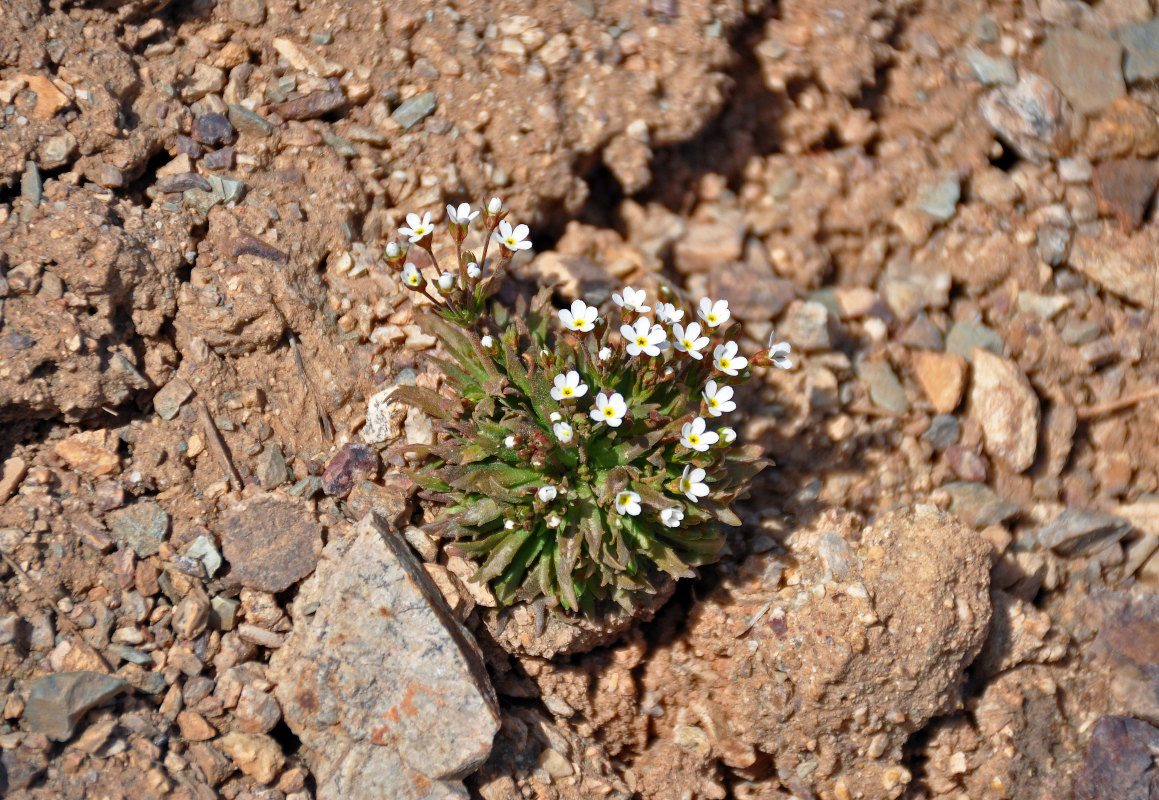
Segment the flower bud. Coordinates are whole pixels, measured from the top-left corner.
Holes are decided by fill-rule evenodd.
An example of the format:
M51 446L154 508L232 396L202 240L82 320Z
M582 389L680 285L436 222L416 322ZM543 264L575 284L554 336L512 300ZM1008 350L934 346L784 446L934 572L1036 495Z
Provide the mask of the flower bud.
M403 269L402 277L403 281L408 287L415 288L421 287L424 282L423 276L416 266L413 262L407 262Z

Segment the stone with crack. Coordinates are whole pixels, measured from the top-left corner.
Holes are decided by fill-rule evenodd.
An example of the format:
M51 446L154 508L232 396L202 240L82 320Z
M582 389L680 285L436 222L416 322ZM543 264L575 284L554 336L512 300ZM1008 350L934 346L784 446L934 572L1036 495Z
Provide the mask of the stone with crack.
M304 583L293 606L294 634L271 659L269 674L288 726L301 738L317 782L317 800L380 796L409 800L468 796L459 780L486 760L499 725L498 706L481 655L472 638L451 615L438 591L404 542L392 535L374 515L369 515L344 536L332 536L313 577Z

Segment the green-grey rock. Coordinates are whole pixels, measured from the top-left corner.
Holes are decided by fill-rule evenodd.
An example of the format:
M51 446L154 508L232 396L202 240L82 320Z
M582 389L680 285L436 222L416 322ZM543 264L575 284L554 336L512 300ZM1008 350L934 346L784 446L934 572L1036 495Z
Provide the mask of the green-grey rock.
M949 493L951 500L949 511L973 527L981 528L1000 523L1019 513L1020 508L1002 498L984 483L966 482L952 482L941 487Z
M910 407L901 384L896 375L888 363L859 360L855 366L856 376L867 385L871 401L877 406L902 415L909 411Z
M181 406L192 395L192 388L183 378L175 377L159 390L154 397L154 408L163 419L170 420L176 416Z
M135 648L114 642L107 645L105 649L106 653L111 654L122 660L141 665L148 665L153 663L153 659L149 654Z
M954 323L946 337L945 348L946 352L954 353L963 357L970 363L973 359L973 352L975 347L980 347L998 355L1002 355L1004 347L1004 340L996 331L980 323L959 321Z
M1116 30L1112 34L1123 47L1125 52L1123 67L1124 75L1128 83L1159 79L1159 18L1153 18L1145 22L1133 24Z
M1011 60L1004 56L994 57L974 48L970 48L966 53L966 59L978 80L985 85L1015 85L1017 81L1017 73Z
M404 130L408 130L428 116L435 110L437 104L435 92L425 92L409 99L404 102L392 113L392 117Z
M916 206L921 210L940 221L945 222L954 216L960 197L961 188L957 176L950 176L934 184L926 184L919 188L916 198Z
M358 152L350 142L329 130L324 130L322 134L323 139L341 158L353 158L357 156Z
M42 733L54 741L63 742L72 736L78 721L91 709L130 689L130 685L123 680L106 674L90 671L79 671L47 675L36 680L32 686L22 717L25 724L35 731Z
M157 554L167 532L169 524L169 516L156 501L142 500L126 508L117 510L109 514L107 518L114 538L122 547L128 546L141 558Z
M221 596L214 596L211 600L209 623L212 629L223 631L232 631L236 626L240 604L238 600Z
M267 490L281 485L289 479L289 473L280 447L275 443L271 442L265 446L258 459L256 474L262 487Z
M197 189L193 189L183 192L183 201L186 207L196 211L200 217L205 218L208 214L211 208L221 202L221 198L216 192Z
M258 114L239 105L230 105L228 111L228 117L232 125L241 133L259 137L269 137L273 131L273 126Z
M24 172L21 178L21 196L27 201L34 206L39 206L42 198L42 182L39 170L34 162L28 161Z

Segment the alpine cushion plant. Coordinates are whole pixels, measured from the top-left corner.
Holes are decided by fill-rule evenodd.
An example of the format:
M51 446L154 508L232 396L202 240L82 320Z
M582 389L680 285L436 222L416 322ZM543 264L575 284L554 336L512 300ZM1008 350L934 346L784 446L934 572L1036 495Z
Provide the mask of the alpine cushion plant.
M472 580L488 583L500 605L539 601L560 611L597 616L615 603L631 613L644 595L657 593L669 579L693 576L693 568L716 560L724 540L720 524L741 524L730 507L764 465L758 445L731 446L737 435L718 418L735 408L733 387L748 378L750 364L787 366L786 345L773 346L750 361L738 354L739 325L730 325L727 301L703 299L695 308L670 291L656 303L656 322L645 315L652 307L645 291L627 286L613 296L616 325L582 298L557 312L547 286L531 301L520 295L513 310L493 299L513 254L531 246L526 225L510 226L502 203L493 197L481 215L482 250L477 254L463 247L478 213L465 204L447 209L448 225L455 247L455 269L443 271L433 247L429 218L409 214L399 242L388 244L385 257L407 287L434 303L421 324L440 340L449 358L432 358L445 376L443 392L412 386L397 386L395 397L423 409L436 420L437 443L402 447L423 497L440 509L428 528L479 566ZM407 254L415 246L424 252L422 269Z

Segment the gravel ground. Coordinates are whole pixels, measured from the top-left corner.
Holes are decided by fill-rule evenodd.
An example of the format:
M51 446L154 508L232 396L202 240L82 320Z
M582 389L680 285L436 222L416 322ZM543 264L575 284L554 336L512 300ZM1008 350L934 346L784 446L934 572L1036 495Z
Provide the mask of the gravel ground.
M1150 0L922 3L905 0L631 0L433 4L271 0L8 1L0 5L0 719L0 793L17 798L605 798L1149 800L1159 795L1152 759L1159 742L1159 390L1155 194L1159 181L1159 24ZM524 286L555 282L557 301L605 302L623 284L726 299L747 330L740 349L754 354L775 334L793 345L791 370L756 370L731 423L776 463L759 477L721 562L667 592L643 614L575 628L526 606L498 615L466 563L416 526L433 510L390 454L392 444L432 442L431 419L389 398L393 385L440 386L415 300L379 256L406 214L502 195L536 244L513 268ZM404 625L382 610L414 610Z

